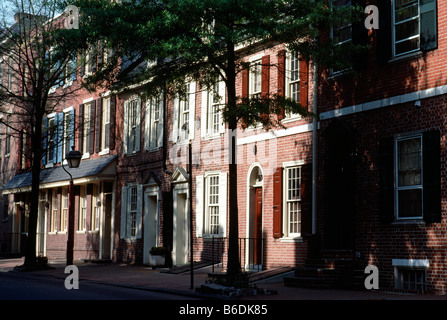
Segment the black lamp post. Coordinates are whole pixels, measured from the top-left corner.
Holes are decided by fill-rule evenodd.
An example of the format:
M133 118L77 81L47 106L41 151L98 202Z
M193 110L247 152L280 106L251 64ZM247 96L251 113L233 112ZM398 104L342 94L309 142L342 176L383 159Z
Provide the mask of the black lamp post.
M62 161L62 168L69 174L70 178L68 193L69 197L68 206L68 236L67 245L66 262L67 266L73 264L74 236L74 187L72 175L65 168ZM72 146L73 150L66 154L66 158L69 168L78 168L81 160L81 153L75 150Z

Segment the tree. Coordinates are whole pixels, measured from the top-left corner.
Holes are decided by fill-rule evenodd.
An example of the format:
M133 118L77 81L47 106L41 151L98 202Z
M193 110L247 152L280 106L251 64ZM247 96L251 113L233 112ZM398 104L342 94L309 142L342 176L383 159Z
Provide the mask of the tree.
M104 39L114 50L115 59L91 80L90 84L107 79L115 86L122 89L133 83L142 83L148 94L172 87L178 89L187 77L194 79L210 89L218 78L225 82L227 99L223 112L229 131L229 154L234 155L229 164L229 225L228 278L231 283L240 271L238 248L237 165L235 159L236 138L235 133L239 123L249 126L261 122L266 129L282 125L276 116L284 111L292 111L307 117L313 115L296 102L277 95L259 98L239 97L236 91L236 80L239 73L250 66L243 62L243 55L261 45L285 44L301 53L302 59L313 59L330 65L340 50L329 41L321 41L320 33L334 22L351 20L351 8L335 9L327 5L327 1L304 0L296 1L271 0L267 1L235 0L146 0L131 2L113 2L97 0L80 0L71 2L81 9L82 17L80 21L81 40ZM244 51L236 50L239 46L245 47Z
M76 59L79 48L72 38L60 33L63 23L64 15L59 15L55 1L26 0L10 0L9 9L14 12L14 22L11 26L4 22L2 27L3 31L0 36L0 112L2 116L0 122L7 127L5 139L18 138L29 142L22 146L24 150L22 155L30 165L32 174L32 195L30 205L28 242L25 257L25 267L36 265L36 235L38 212L38 199L42 157L46 154L46 148L43 140L47 140L47 135L54 135L50 128L43 129L43 119L82 87L78 85L66 85L76 77L79 66ZM53 139L54 144L62 143Z

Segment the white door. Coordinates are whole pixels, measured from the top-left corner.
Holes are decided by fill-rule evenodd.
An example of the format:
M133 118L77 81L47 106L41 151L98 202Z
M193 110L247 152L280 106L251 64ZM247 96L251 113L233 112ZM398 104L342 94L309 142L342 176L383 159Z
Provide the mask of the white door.
M174 190L173 201L174 208L173 209L174 213L173 230L174 237L173 242L173 264L177 266L184 265L188 263L189 242L188 239L188 217L187 194L185 189L181 190Z

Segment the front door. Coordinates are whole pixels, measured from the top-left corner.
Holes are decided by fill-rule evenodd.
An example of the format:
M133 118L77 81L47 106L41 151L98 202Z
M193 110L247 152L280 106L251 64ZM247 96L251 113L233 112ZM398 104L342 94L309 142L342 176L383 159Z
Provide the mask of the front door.
M149 255L151 248L157 246L158 226L158 190L155 192L145 194L145 205L144 228L144 254L143 258L145 265L150 263Z
M105 196L104 218L104 232L102 240L103 241L102 248L102 259L109 259L111 258L110 254L111 248L111 227L112 205L112 195L111 193L107 193L103 195Z
M174 190L174 211L173 232L174 236L173 251L173 264L177 266L184 265L188 263L189 242L188 239L188 222L187 199L187 192L175 192L178 190Z

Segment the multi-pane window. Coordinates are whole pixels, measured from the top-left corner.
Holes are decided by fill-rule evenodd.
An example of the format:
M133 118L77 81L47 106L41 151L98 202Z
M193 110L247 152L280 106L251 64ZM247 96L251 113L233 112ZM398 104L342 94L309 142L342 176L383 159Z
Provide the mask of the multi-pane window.
M100 188L98 185L94 185L93 188L92 206L93 208L91 212L91 225L90 230L95 231L99 230L100 209L99 203L100 199Z
M419 49L420 41L420 27L419 22L420 18L419 13L419 0L394 0L394 51L395 55L413 51Z
M224 132L225 127L222 121L222 109L225 103L225 89L226 89L224 81L216 81L214 85L207 91L203 91L202 101L206 101L206 108L202 108L202 119L206 119L205 125L202 125L201 129L202 133L202 137L212 137Z
M332 41L335 46L341 46L352 41L352 23L348 21L337 21L332 26ZM351 6L351 0L336 0L332 2L332 6L336 8L342 8ZM331 69L333 73L341 72L345 70L343 67L335 66Z
M137 224L137 212L138 206L137 201L138 203L138 198L137 187L135 186L130 188L129 196L130 196L129 202L130 212L130 234L131 238L136 236Z
M253 62L253 63L250 69L250 77L249 81L250 87L250 94L251 98L258 99L261 97L261 88L262 76L261 71L262 69L261 60L260 60Z
M162 146L162 131L163 133L162 118L163 106L161 97L157 98L153 98L148 100L146 104L145 125L145 149L148 150L160 147Z
M63 144L64 147L63 152L64 150L63 158L65 158L65 155L71 151L72 149L73 138L74 132L72 132L72 121L75 119L72 119L72 113L70 112L64 112L64 121L63 125L64 129Z
M422 218L422 198L423 194L422 159L422 135L409 137L396 140L396 151L397 157L396 162L396 181L397 217L402 219L411 218Z
M207 181L208 183L208 187L207 206L209 214L208 213L209 221L208 219L209 224L208 229L210 234L219 234L219 175L213 175L208 177Z
M68 209L68 203L69 199L68 194L68 189L66 188L65 187L62 191L62 201L61 212L60 227L60 231L67 231Z
M220 119L220 103L221 101L219 95L219 84L215 84L213 90L213 97L211 106L210 111L210 125L211 133L218 133L219 131Z
M55 130L56 130L54 117L50 117L52 118L48 118L48 125L47 144L47 163L49 163L53 161L54 152L55 140Z
M82 152L84 155L89 154L89 145L91 130L91 125L92 125L90 120L91 118L91 106L90 104L86 104L85 103L83 113L84 111L83 118L84 119L83 126L83 135Z
M300 81L299 74L299 67L300 63L299 59L299 55L296 51L292 51L290 54L289 65L290 74L290 78L288 84L288 88L289 96L293 101L298 102L299 102L299 79Z
M57 231L56 227L58 208L58 196L56 190L53 190L52 197L52 204L50 216L50 221L49 232L55 232Z
M286 186L285 195L285 208L286 212L287 220L288 235L300 235L301 231L301 167L289 167L285 169L285 188Z
M140 108L141 100L138 98L136 98L126 102L125 111L125 153L131 154L139 151L140 141Z
M87 199L86 188L85 186L81 186L80 191L80 209L78 219L78 231L85 231L86 229L87 206Z
M110 98L104 98L102 101L102 116L101 127L102 125L101 132L101 150L105 150L109 148L110 128Z
M185 92L185 96L180 100L179 105L179 116L178 114L179 122L179 129L180 135L179 133L180 140L184 140L188 139L190 130L194 130L190 123L190 109L189 94L191 91L191 83L187 83L186 86Z

